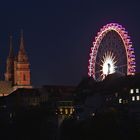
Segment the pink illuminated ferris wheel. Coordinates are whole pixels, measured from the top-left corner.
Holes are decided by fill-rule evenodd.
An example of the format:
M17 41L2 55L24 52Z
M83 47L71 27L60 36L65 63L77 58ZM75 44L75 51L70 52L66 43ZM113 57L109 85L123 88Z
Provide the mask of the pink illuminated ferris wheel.
M134 75L135 73L135 61L134 48L132 47L132 43L128 34L122 26L116 23L111 23L104 26L100 30L95 38L95 42L93 42L93 47L91 47L91 51L90 56L88 70L89 68L88 74L89 76L94 78L96 80L100 81L104 79L108 74L117 73L119 73L125 75Z

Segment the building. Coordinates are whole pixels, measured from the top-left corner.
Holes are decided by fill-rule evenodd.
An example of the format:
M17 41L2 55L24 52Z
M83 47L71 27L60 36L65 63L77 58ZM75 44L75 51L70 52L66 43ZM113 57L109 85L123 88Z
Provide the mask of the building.
M79 91L79 95L77 92L77 98L79 98L79 100L83 101L83 96L84 94L84 102L82 102L82 105L80 104L81 102L76 102L75 110L76 110L78 116L81 116L81 119L86 119L84 118L89 117L98 113L103 112L108 109L111 108L113 108L122 112L126 115L133 118L137 121L137 126L138 124L140 129L140 126L140 79L140 74L131 75L123 76L116 74L110 74L112 75L108 75L104 81L100 82L96 82L96 84L93 83L91 87L87 86ZM87 89L85 88L88 87Z
M12 42L12 36L10 36L10 40L9 44L10 48L8 58L7 56L6 66L5 79L0 81L0 96L6 96L13 92L15 90L19 88L32 88L31 84L30 71L30 65L27 54L26 55L25 47L24 43L23 32L21 32L19 48L18 54L16 55L14 54Z
M7 119L6 121L7 123L7 120L10 121L16 118L18 118L18 116L23 116L20 114L26 114L26 113L31 111L36 112L41 112L44 114L54 123L55 120L56 125L60 126L64 119L67 118L71 117L74 111L74 106L73 97L72 97L75 91L75 87L73 86L62 86L51 85L47 85L49 86L44 86L40 88L19 88L10 94L6 96L0 97L0 116L1 120L3 120Z

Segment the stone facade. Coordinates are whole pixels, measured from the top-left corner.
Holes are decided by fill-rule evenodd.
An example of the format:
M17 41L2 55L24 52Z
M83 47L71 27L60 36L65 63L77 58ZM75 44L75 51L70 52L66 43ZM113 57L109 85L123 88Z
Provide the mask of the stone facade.
M26 53L24 43L23 32L21 32L20 42L19 46L19 50L17 56L14 55L14 53L12 43L12 36L10 36L10 49L9 54L7 58L6 65L5 79L4 81L0 83L0 88L2 88L1 83L3 84L5 89L8 88L8 90L6 91L9 91L9 87L10 87L10 91L13 91L17 89L18 88L32 88L31 84L30 73L30 65L28 59L28 57ZM5 96L9 94L7 93L3 93L5 92L1 93L0 92L0 96ZM10 84L11 86L9 86ZM7 86L8 84L8 87Z

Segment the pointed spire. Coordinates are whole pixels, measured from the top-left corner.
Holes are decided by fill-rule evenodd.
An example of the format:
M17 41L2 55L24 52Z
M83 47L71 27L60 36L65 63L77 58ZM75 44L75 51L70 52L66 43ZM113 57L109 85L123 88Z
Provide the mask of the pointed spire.
M12 35L10 35L9 45L10 47L9 56L7 57L12 58L14 57L13 49L12 40Z
M25 50L24 43L23 30L21 30L20 42L20 46L18 54L18 61L28 61L28 58Z
M20 50L18 50L25 53L24 40L23 34L23 30L21 28L21 32L20 43Z

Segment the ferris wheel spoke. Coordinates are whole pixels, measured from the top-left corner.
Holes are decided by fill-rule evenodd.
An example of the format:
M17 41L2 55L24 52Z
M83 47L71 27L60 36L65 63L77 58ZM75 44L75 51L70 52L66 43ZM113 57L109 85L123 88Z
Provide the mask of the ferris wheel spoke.
M100 60L102 60L104 56L102 58L99 54L98 56Z
M95 63L100 66L102 65L96 62Z
M121 74L125 74L125 72L118 70L116 72Z
M127 64L118 66L116 67L119 68L127 66Z
M102 70L98 70L100 71L96 71L95 74L100 73L102 73Z

